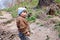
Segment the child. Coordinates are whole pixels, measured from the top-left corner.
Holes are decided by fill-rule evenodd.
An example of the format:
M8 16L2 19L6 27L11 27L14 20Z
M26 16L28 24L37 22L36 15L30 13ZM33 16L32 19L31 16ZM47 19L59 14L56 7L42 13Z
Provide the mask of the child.
M25 18L26 18L27 13L26 8L18 8L18 14L19 16L16 21L17 27L19 32L19 36L21 39L22 40L28 40L30 39L26 36L30 36L30 29L28 23Z

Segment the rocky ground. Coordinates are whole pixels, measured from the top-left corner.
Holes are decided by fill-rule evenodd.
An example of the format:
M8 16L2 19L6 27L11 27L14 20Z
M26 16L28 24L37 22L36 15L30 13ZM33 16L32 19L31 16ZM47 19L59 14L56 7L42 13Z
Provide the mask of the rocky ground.
M51 18L50 20L45 21L38 19L37 18L36 22L30 24L30 26L31 32L32 32L30 37L28 37L32 40L60 40L58 36L58 32L55 30L53 29L55 28L53 28L55 24L52 23L57 21L56 20L60 21L60 18L58 17L53 17L55 18ZM18 31L16 26L16 22L15 24L16 20L12 18L11 14L4 12L2 17L1 15L0 18L0 40L20 40L18 35ZM42 26L42 24L43 24L43 25Z

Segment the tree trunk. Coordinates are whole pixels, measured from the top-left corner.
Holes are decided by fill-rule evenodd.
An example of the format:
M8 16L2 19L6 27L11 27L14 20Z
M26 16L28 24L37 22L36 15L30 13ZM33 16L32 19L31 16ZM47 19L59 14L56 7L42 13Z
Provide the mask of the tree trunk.
M53 3L54 3L54 0L39 0L37 7L48 6Z

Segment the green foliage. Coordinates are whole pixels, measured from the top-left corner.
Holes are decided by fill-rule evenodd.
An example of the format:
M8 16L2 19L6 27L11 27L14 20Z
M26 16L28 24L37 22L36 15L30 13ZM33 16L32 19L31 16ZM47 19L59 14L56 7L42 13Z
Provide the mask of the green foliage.
M21 2L19 6L22 7L26 7L28 8L26 9L31 8L37 5L38 1L36 0L32 0L32 2L28 3L30 2Z
M60 22L56 24L54 29L56 29L59 33L58 37L59 36L60 39Z
M58 35L59 37L60 39L60 34Z
M60 22L59 22L55 25L55 29L57 29L60 33Z
M10 8L4 9L4 11L11 12L11 14L13 18L17 17L17 10L19 6L20 5L16 5Z
M55 13L55 15L60 15L60 10L57 10Z
M50 15L48 15L48 18L52 18L52 16Z
M11 14L13 18L16 18L18 16L16 10L14 13L14 10Z
M19 6L20 5L16 5L10 8L4 9L4 11L11 12L16 11L16 10Z
M55 0L55 2L60 3L60 0Z
M32 0L32 2L28 3L30 2L22 2L18 5L16 5L10 8L4 9L4 11L11 12L12 17L17 17L17 9L20 7L27 7L27 11L31 13L32 11L32 9L31 8L37 5L38 1L36 0Z
M40 24L40 26L45 26L42 24Z
M29 18L26 19L31 22L35 22L36 18L35 16L32 16Z

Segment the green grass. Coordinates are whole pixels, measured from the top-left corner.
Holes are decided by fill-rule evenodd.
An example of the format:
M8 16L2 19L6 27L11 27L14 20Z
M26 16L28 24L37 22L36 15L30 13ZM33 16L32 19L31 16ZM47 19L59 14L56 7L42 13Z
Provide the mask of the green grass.
M26 2L22 2L18 5L16 5L10 8L4 9L4 11L11 12L11 14L14 18L17 17L17 9L20 7L27 7L27 11L31 13L32 11L32 9L31 8L37 5L38 1L36 0L32 0L32 2L30 3Z
M20 5L16 5L10 8L4 9L4 11L11 12L11 14L13 18L17 17L17 9L20 7L27 7L27 9L28 13L32 13L32 15L29 19L28 17L27 20L33 22L36 20L36 14L39 13L40 13L40 9L35 10L31 9L36 6L38 2L37 0L32 0L32 2L31 3L25 2L21 2Z
M59 33L58 37L59 36L60 39L60 23L59 21L55 26L54 30L55 28Z
M55 0L55 2L60 3L60 0Z
M57 10L55 13L55 15L58 15L56 16L60 15L60 10Z
M13 18L17 17L17 10L19 6L20 5L16 5L10 8L5 9L2 11L5 11L10 12Z
M54 16L48 15L48 18L52 18Z
M35 16L32 16L29 18L26 19L31 22L35 22L36 18Z
M37 6L38 2L37 0L32 0L32 2L28 3L30 2L22 2L18 5L16 5L10 8L4 9L4 11L11 12L12 17L15 18L17 17L17 9L20 7L27 7L27 9L28 13L32 13L32 16L34 16L29 18L26 20L33 21L34 21L38 15L40 12L41 14L41 9L33 10L32 8L36 6ZM58 0L59 3L60 0ZM57 0L55 0L56 1L57 3ZM56 11L56 13L57 13L57 12ZM1 15L1 14L0 13L0 15ZM50 19L50 16L49 17Z
M58 35L59 37L60 39L60 34Z
M60 22L59 22L54 26L57 28L54 28L60 30L59 28L60 26Z
M13 18L16 18L18 16L16 10L14 13L14 10L11 14Z

